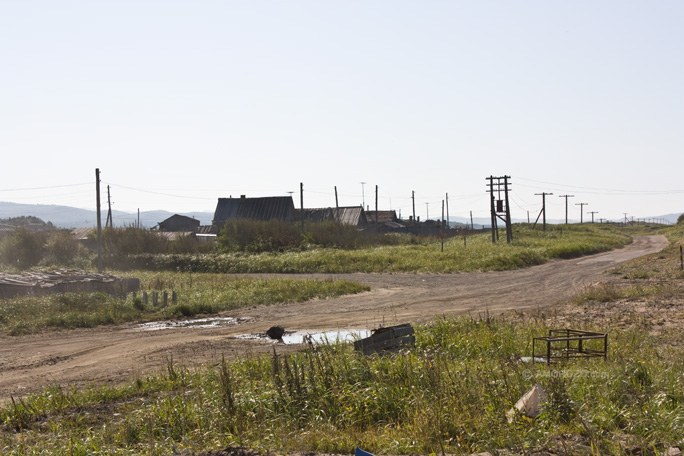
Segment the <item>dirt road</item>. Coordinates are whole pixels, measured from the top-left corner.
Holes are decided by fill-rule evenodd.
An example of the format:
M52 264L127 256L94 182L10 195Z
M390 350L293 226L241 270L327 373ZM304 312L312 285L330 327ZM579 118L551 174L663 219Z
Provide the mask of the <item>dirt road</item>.
M411 322L425 322L442 315L464 313L473 315L496 314L511 311L528 311L553 305L571 298L589 284L614 280L606 271L633 258L662 250L668 243L664 236L644 236L635 238L633 243L623 249L573 260L555 260L546 264L516 271L450 274L352 274L287 276L292 277L319 277L350 280L369 285L371 292L331 299L254 308L227 313L221 317L247 317L241 323L214 328L183 328L143 331L136 325L54 332L30 336L0 337L0 404L12 396L19 397L48 385L81 386L94 382L123 382L162 369L169 361L190 366L220 361L222 355L228 358L241 354L272 351L274 345L266 340L248 340L234 337L238 335L262 333L274 325L280 325L289 331L314 331L348 329L371 329L383 325ZM276 348L280 352L297 349L296 345L279 344Z

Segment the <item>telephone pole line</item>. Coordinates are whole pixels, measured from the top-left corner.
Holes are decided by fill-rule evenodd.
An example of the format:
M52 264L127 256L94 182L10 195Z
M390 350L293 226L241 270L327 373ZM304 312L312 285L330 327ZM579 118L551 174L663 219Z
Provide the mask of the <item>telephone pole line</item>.
M573 197L575 196L573 195L561 195L558 197L565 198L565 223L567 226L568 222L568 198Z
M575 203L575 205L577 205L581 206L581 222L579 223L583 223L583 207L586 205L588 205L588 203Z
M539 215L540 217L543 213L543 231L547 230L546 229L546 221L545 200L545 196L548 195L553 195L553 193L549 193L544 192L540 193L536 193L535 195L541 195L543 201L542 205L542 209L536 220L534 226L533 224L533 228L535 227L539 219Z

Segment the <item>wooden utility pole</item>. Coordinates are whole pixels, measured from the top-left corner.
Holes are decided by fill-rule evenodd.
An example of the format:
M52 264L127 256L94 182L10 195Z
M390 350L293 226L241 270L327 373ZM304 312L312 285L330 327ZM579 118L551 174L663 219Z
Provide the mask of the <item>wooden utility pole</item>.
M472 211L471 209L470 213L471 229L474 230L474 226L473 219Z
M490 175L488 185L490 188L489 192L491 193L490 203L491 221L492 239L492 243L496 243L496 224L495 201L495 197L493 187L493 183L494 177Z
M449 226L449 208L448 193L446 193L446 221L447 229Z
M495 243L498 238L497 218L499 218L506 223L506 234L508 243L512 242L512 226L510 214L510 209L508 193L509 188L509 184L508 180L511 176L505 176L497 177L491 176L487 178L489 181L487 192L491 192L491 210L492 232L492 242ZM501 199L502 185L503 187L504 195L504 199ZM499 196L498 201L495 196L495 192L497 192ZM503 218L500 213L505 213ZM496 184L494 181L496 178Z
M340 223L339 216L339 208L338 195L337 188L336 186L334 187L335 191L336 210L336 220L339 224Z
M375 188L375 220L376 226L378 223L378 185L376 185Z
M304 231L304 216L303 195L303 183L300 183L300 198L301 218L301 226L302 234Z
M443 229L445 226L445 200L442 200L442 222L441 224Z
M426 223L429 219L429 202L424 203L426 204Z
M539 215L540 217L543 213L543 231L547 230L546 229L546 221L545 200L545 196L548 195L553 195L553 193L547 193L543 192L541 193L537 193L534 195L541 195L543 200L542 208L540 213L537 218L533 227L536 226L537 221L539 220Z
M588 203L575 203L575 205L577 205L581 206L581 222L579 223L583 223L583 207L586 205L588 205Z
M105 227L113 228L112 212L111 207L110 185L107 186L108 206L108 213L105 225Z
M558 197L565 198L565 223L567 226L568 222L568 198L573 197L575 196L573 195L561 195Z
M507 242L510 244L513 238L512 233L512 226L510 210L509 199L509 194L508 190L509 188L509 184L508 180L510 176L504 176L504 187L505 203L506 207L505 210L506 220Z
M412 191L412 201L413 215L413 219L414 223L416 222L416 218L415 203L415 191Z
M101 273L103 269L102 262L102 232L101 217L100 194L100 172L98 167L95 171L96 175L96 205L97 227L97 263L98 273Z
M594 224L594 214L596 214L599 212L597 211L592 211L588 212L590 213L592 217L592 222L590 223Z

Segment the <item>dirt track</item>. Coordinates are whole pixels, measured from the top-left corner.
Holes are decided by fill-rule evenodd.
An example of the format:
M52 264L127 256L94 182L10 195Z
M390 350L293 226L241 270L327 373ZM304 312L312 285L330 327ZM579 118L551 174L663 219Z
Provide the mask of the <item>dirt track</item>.
M170 360L190 366L220 361L222 354L227 358L243 353L272 351L274 345L268 341L236 339L235 335L263 333L272 325L281 325L289 331L312 331L346 329L370 329L383 325L410 322L424 322L445 314L468 313L472 315L496 314L511 311L529 311L566 301L591 283L611 281L612 277L604 272L621 263L637 257L662 250L668 243L664 236L635 237L633 244L619 250L573 260L556 260L546 264L516 271L478 273L444 274L351 274L287 276L292 277L319 277L350 280L369 285L371 292L333 299L246 309L228 313L222 316L252 317L247 321L237 325L206 329L169 329L157 331L139 331L134 325L44 333L39 336L0 337L0 404L12 397L21 396L47 385L80 386L93 382L123 382L163 368ZM295 350L296 346L279 344L277 351Z

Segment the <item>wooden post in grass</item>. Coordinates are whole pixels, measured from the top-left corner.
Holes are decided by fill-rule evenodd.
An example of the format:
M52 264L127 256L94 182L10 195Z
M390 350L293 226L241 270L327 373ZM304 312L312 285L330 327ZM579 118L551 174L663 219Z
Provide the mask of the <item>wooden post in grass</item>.
M683 248L680 244L680 269L684 270L684 253Z

